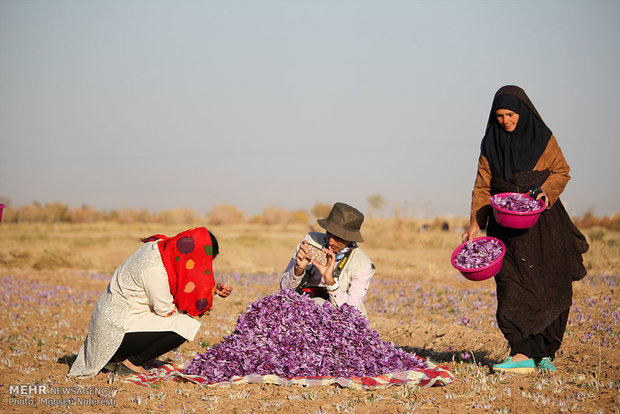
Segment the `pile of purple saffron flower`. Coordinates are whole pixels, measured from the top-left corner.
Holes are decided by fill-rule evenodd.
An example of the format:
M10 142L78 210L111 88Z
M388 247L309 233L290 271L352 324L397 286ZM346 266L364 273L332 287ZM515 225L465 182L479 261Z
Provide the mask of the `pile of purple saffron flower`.
M313 376L333 376L337 377L374 376L394 372L425 369L428 365L425 359L396 348L393 343L384 342L376 331L369 328L368 322L356 308L346 305L336 308L327 303L320 307L306 295L299 295L293 290L288 289L276 294L267 296L250 304L245 312L238 317L235 331L220 343L202 354L197 354L184 370L184 374L199 375L215 383L229 380L233 376L244 376L252 374L264 375L273 374L287 378Z
M518 212L530 212L535 211L540 209L538 202L530 197L524 194L518 193L512 193L508 195L499 196L499 194L492 196L491 200L492 204L498 207L508 210Z
M472 241L468 241L456 255L454 261L460 268L471 269L481 268L490 264L500 256L502 252L502 247L497 239L490 239L480 238Z

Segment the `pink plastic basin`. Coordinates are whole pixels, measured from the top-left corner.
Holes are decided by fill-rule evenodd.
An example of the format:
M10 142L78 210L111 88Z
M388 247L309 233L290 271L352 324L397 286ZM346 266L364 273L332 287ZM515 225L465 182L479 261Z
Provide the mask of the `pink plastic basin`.
M506 209L496 205L491 196L490 205L492 206L495 219L497 223L505 227L516 229L525 229L533 226L537 222L540 215L546 208L545 202L541 199L537 200L538 209L530 212L519 212ZM516 194L518 193L500 193L495 196L503 197ZM525 194L520 195L530 198L532 198Z
M472 240L472 241L481 240L479 239L488 240L494 239L498 241L502 248L502 251L499 257L495 259L492 263L482 267L470 269L461 267L455 263L456 256L463 248L467 242L461 244L455 249L451 256L451 263L466 279L474 281L480 281L488 279L495 276L501 270L505 253L505 246L501 240L491 237L480 237Z

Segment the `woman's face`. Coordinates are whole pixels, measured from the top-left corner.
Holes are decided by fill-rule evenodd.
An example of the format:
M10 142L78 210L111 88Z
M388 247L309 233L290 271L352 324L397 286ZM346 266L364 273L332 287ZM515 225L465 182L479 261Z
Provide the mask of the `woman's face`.
M336 253L345 248L349 243L349 242L334 235L328 232L326 232L326 236L328 244L328 247L331 248L332 252Z
M519 114L513 111L508 109L504 109L500 108L501 109L497 109L495 113L497 121L504 130L509 133L514 131L517 125L519 117Z

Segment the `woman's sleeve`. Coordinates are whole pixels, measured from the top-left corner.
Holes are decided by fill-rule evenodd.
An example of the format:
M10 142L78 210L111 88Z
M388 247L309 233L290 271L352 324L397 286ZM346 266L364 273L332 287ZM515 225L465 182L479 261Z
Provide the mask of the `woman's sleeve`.
M549 208L553 205L560 196L571 177L569 176L570 169L554 136L552 135L545 150L533 170L549 170L550 174L546 181L540 186L547 194L549 198Z
M476 177L472 194L472 198L470 218L470 223L477 222L481 229L485 228L490 209L489 201L491 194L490 184L491 182L491 172L488 160L481 154L479 158Z
M159 269L150 269L144 277L143 277L145 290L153 309L154 313L160 316L165 317L170 316L176 313L176 308L174 303L174 299L170 291L170 286L168 281L168 277L166 272Z
M370 283L370 281L375 272L374 265L369 263L368 267L359 274L353 277L346 293L343 289L339 288L333 291L329 291L330 302L340 307L345 303L360 310L364 297L368 290Z

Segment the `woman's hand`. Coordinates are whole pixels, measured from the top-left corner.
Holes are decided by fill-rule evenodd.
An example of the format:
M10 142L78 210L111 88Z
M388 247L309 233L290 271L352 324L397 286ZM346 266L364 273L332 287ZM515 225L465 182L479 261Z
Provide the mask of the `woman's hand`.
M550 208L549 203L549 198L547 194L544 190L541 189L541 192L537 195L536 200L538 200L542 198L546 205L546 209L548 209Z
M317 269L322 276L325 283L330 286L334 284L335 280L333 276L333 272L335 268L335 263L336 261L335 254L331 249L327 249L323 249L327 256L327 264L323 265L313 260L312 263Z
M232 292L232 287L225 285L221 283L217 283L215 289L215 293L221 297L225 298L226 297Z
M464 244L464 242L472 240L477 237L478 233L479 233L480 229L479 225L475 222L473 222L470 226L468 230L463 233L462 237L462 241Z
M295 275L299 276L303 275L310 261L308 254L308 249L306 240L301 243L300 247L295 256L296 264L294 270Z

